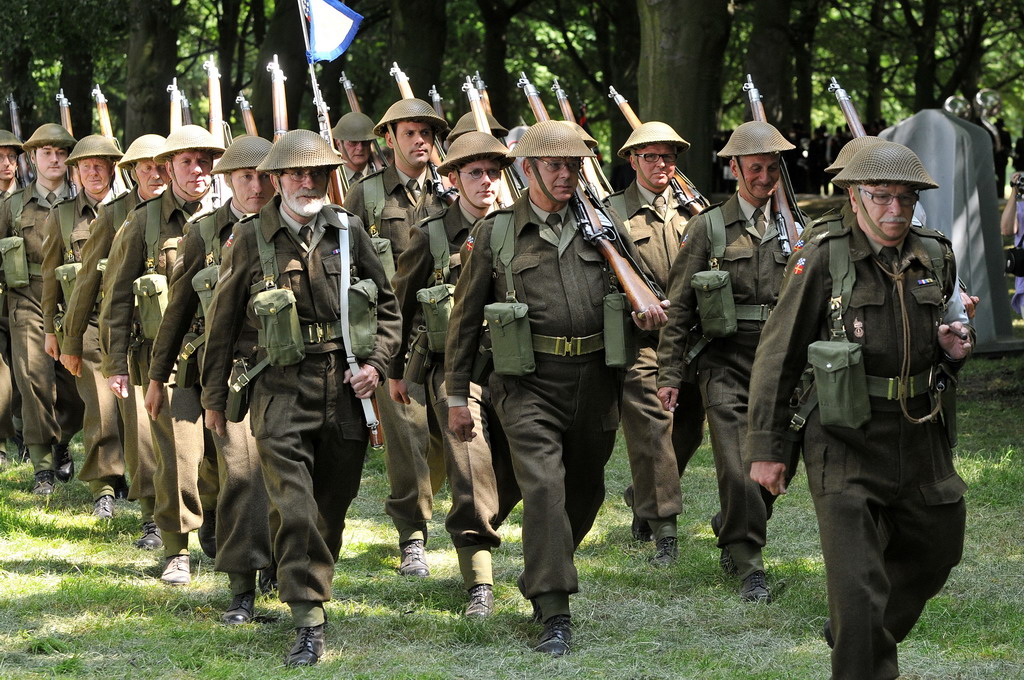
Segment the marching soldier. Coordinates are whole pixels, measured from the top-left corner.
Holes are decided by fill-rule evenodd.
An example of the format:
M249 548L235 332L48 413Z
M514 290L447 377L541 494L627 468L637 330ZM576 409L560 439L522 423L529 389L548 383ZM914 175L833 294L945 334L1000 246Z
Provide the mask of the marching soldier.
M470 132L477 131L477 127L474 113L471 111L461 116L449 133L446 140L450 148L458 138ZM508 135L508 130L503 126L490 114L485 115L491 134L496 138L501 139Z
M41 303L46 351L54 360L61 360L61 348L57 333L62 330L63 320L82 260L82 250L101 207L112 199L112 184L116 161L124 155L111 140L101 135L89 135L77 142L66 162L68 166L77 167L82 189L76 197L60 202L52 209L44 226L43 282ZM85 457L79 478L88 483L94 501L93 514L102 520L113 517L115 488L123 482L125 470L124 452L121 443L117 400L108 388L100 368L101 359L94 303L88 326L77 349L79 361L73 372L66 364L65 369L75 376L79 395L84 403L83 438Z
M428 103L418 99L402 99L391 106L375 127L374 134L385 138L388 147L394 150L394 162L382 171L370 175L349 190L344 207L362 220L378 248L386 271L393 274L397 260L408 246L410 229L420 217L436 215L442 208L436 195L425 191L429 171L427 166L437 135L447 130L447 124ZM430 575L425 555L428 521L432 515L432 495L443 482L442 445L438 434L440 427L428 428L428 421L434 413L425 406L425 391L422 385L408 385L409 403L394 402L386 384L378 388L377 397L386 445L385 458L391 491L384 507L399 533L399 545L402 555L399 572L404 575L423 577ZM431 474L439 466L441 475Z
M652 564L665 567L675 562L678 554L676 518L683 508L679 479L702 441L704 413L694 375L681 384L677 407L673 413L664 411L657 394L657 333L642 337L638 359L627 371L624 389L622 423L633 481L624 494L634 513L633 531L635 537L657 542ZM667 291L669 271L685 235L689 211L673 194L670 185L675 169L677 156L690 146L667 124L651 121L635 129L619 152L619 156L627 159L636 173L636 180L625 190L610 196L606 201L625 222L626 230L658 286Z
M158 197L137 206L121 229L111 249L107 272L104 278L99 322L101 338L108 348L102 368L114 393L126 399L132 383L141 385L148 374L151 350L162 314L160 296L166 296L166 280L171 274L186 221L200 208L210 186L213 160L224 150L208 131L195 125L184 125L170 134L154 161L162 164L171 186ZM183 585L191 582L187 534L203 525L198 475L200 463L208 450L212 456L212 442L207 443L197 389L171 386L165 407L151 424L152 442L156 458L154 519L164 544L165 566L160 580L170 585Z
M166 187L158 166L153 159L167 140L160 135L148 134L134 140L117 163L119 169L130 171L136 187L103 205L91 225L88 239L81 248L82 267L78 272L71 295L67 302L62 327L64 338L61 344L60 362L75 376L81 375L86 336L94 333L101 357L107 350L98 331L98 303L106 261L116 234L131 211L140 203L157 197ZM152 447L149 417L144 413L141 387L131 385L127 397L115 394L123 430L122 441L124 464L131 482L131 489L126 491L124 479L116 480L113 495L139 501L142 520L142 534L135 544L138 548L151 549L162 547L163 543L153 519L155 489L153 483L156 463ZM109 390L104 381L104 392Z
M23 441L20 434L20 397L17 392L10 369L10 338L8 318L5 310L0 310L0 465L6 460L6 441L13 441L18 449L18 459L22 458ZM0 202L18 190L16 178L18 158L22 150L22 143L14 134L6 130L0 130Z
M45 335L41 303L42 291L43 226L51 208L59 201L71 197L72 187L66 180L68 152L77 142L61 125L51 123L40 126L23 145L36 169L36 181L7 198L0 207L0 237L2 244L11 334L12 370L22 398L22 415L24 422L24 437L34 468L35 482L31 492L46 496L53 492L55 478L67 483L74 475L74 462L67 448L71 438L81 429L83 406L71 375L44 350Z
M368 116L359 112L349 112L342 116L333 128L332 133L336 147L340 152L343 158L342 170L349 185L353 185L369 173L367 169L371 156L371 143L377 139L374 129L374 123Z
M438 427L444 442L445 467L453 501L445 523L455 547L470 602L465 611L467 617L487 617L493 612L493 577L490 551L501 543L496 530L519 498L508 458L507 444L481 387L471 383L468 399L451 398L458 406L468 408L476 421L486 425L487 435L468 442L459 441L448 428L448 405L444 384L444 332L448 320L434 314L421 329L432 342L418 344L418 352L429 351L429 367L419 379L405 379L406 359L414 321L422 316L420 299L423 289L454 284L462 267L462 257L471 255L472 243L460 254L474 224L488 214L497 198L502 167L511 163L506 147L489 134L474 131L462 136L450 148L446 161L439 169L461 192L458 200L439 215L421 222L410 232L409 247L402 253L394 280L402 318L402 345L391 363L389 385L392 398L401 403L409 403L409 382L425 384L428 405L434 416L430 425ZM443 287L439 299L451 294Z
M522 593L535 604L535 617L545 625L536 650L558 656L568 653L571 643L570 595L579 589L573 553L592 525L604 497L604 466L611 454L618 424L623 371L605 366L604 297L612 291L606 261L581 235L570 204L577 188L582 158L594 155L576 132L556 120L533 125L516 145L513 155L524 158L529 190L510 210L496 212L477 225L473 233L473 251L459 279L446 347L446 388L449 400L469 397L472 368L479 350L485 314L491 315L492 345L500 326L502 339L521 338L510 347L494 345L495 372L488 383L496 412L509 442L514 470L523 498L523 544L525 569L519 580ZM449 427L459 440L469 442L476 436L474 418L468 408L449 401ZM646 310L641 322L649 331L665 323L665 314L659 306ZM622 239L623 247L635 254L631 241ZM493 302L515 300L495 306Z
M834 679L899 677L897 646L915 625L927 601L940 590L962 555L965 521L964 482L955 470L950 447L955 441L955 413L950 396L956 374L972 348L965 325L945 320L946 301L957 295L955 263L950 242L938 232L910 225L920 191L938 187L915 154L900 144L884 143L862 148L832 182L848 191L850 211L844 219L817 231L801 251L789 260L783 292L765 328L752 373L750 424L745 453L752 478L774 494L785 493L789 458L789 431L795 416L789 402L807 364L813 368L816 402L804 399L798 417L806 420L802 451L820 532L826 574L830 617L825 629Z
M658 348L659 370L658 377L659 395L666 410L677 409L690 362L696 361L699 384L708 421L717 474L721 511L711 522L721 552L721 566L727 574L736 574L741 581L740 598L746 601L768 602L772 598L765 577L762 549L766 541L766 528L774 497L750 479L742 465L742 447L747 428L748 391L751 368L763 325L777 298L786 261L776 225L765 216L773 192L778 190L780 179L780 152L794 147L769 123L754 121L739 125L718 155L730 158L730 167L738 182L738 191L721 205L710 208L689 221L686 236L669 274L669 323L662 332ZM715 315L715 310L735 306L735 313L728 318ZM694 277L714 279L706 285L694 285ZM697 289L711 288L713 292L698 299Z
M23 147L21 140L11 132L7 130L0 129L0 200L8 197L18 189L16 176L18 165L18 159Z
M260 326L265 366L252 385L250 408L252 426L270 502L282 521L274 540L281 600L290 606L298 638L285 660L291 666L315 664L324 653L324 603L330 599L332 579L341 544L346 512L357 492L369 435L359 400L369 398L386 373L388 361L398 348L400 321L390 283L359 218L326 203L328 174L342 162L326 141L309 130L293 130L280 137L258 170L271 173L278 195L256 215L236 225L231 246L226 249L209 317L210 326L219 330L209 339L202 370L207 424L223 436L233 349L245 324ZM348 314L356 287L377 289L377 318ZM346 354L357 355L354 337L360 337L360 369L353 375Z
M201 349L215 329L205 323L204 310L210 303L201 306L199 289L209 296L216 282L223 252L236 223L246 215L257 213L274 195L269 175L255 169L267 156L272 143L260 137L240 136L233 141L215 166L214 174L224 174L231 189L231 200L212 212L193 218L181 243L170 288L170 297L153 350L147 395L151 416L156 420L164 406L165 383L169 382L177 364L178 389L184 387L185 362L198 363ZM247 417L238 422L226 422L223 435L215 431L211 434L217 451L215 471L219 479L215 509L203 508L216 513L215 570L227 573L233 599L220 619L227 624L247 623L253 619L257 570L270 567L271 555L268 503L256 447ZM256 331L246 326L231 351L232 360L251 363L256 350Z

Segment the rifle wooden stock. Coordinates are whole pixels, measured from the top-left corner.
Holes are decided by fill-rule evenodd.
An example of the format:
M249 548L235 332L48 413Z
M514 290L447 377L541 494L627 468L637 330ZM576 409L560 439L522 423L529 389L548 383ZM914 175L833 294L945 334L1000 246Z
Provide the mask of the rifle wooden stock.
M225 134L221 90L221 82L219 70L211 59L203 63L203 69L207 71L208 77L209 121L209 130L211 134L222 146L226 146L228 142Z
M551 119L541 99L537 90L524 72L521 72L517 86L523 89L535 118L536 122L542 122Z
M257 128L250 104L244 95L240 91L235 100L239 107L241 116L246 134L253 136L258 136Z
M352 83L347 77L344 71L342 71L339 81L342 85L345 92L350 109L352 112L361 113L362 111Z
M60 112L61 125L69 132L73 138L74 135L70 110L70 102L65 96L61 88L56 96ZM66 178L69 183L72 196L76 195L80 184L78 168L69 166L66 171Z
M493 115L493 112L486 85L478 70L472 79L480 95L482 105L485 113Z
M25 187L34 180L34 175L27 158L27 154L21 150L18 155L18 166L16 176L16 180L19 187ZM23 139L18 108L12 92L8 94L7 100L11 123L11 131L19 140Z
M852 100L848 94L839 84L836 78L832 76L828 91L834 93L838 101L852 135L856 137L866 136L866 132L860 119Z
M114 137L107 101L97 83L91 93L94 98L99 126L101 135L113 141L117 148L121 149L120 144L115 136ZM121 195L131 186L130 177L126 171L118 168L115 163L113 171L111 186L114 195Z
M167 90L169 94L170 102L169 129L171 133L181 127L183 119L181 93L177 86L176 78L172 78L172 85L167 86Z
M191 105L190 100L182 92L181 99L181 105L182 125L192 125L193 123Z
M271 73L273 122L274 129L273 136L273 141L277 141L280 137L288 131L288 117L286 96L284 82L286 78L279 65L277 54L267 66L267 70Z
M393 66L389 72L395 79L401 95L402 99L408 99L415 98L407 76L401 69L396 62L393 62Z

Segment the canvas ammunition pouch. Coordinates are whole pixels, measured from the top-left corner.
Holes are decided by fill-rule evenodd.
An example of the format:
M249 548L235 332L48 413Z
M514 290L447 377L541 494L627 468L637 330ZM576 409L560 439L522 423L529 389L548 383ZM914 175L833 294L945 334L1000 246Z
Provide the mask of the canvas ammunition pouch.
M843 339L834 339L814 342L808 348L808 361L812 367L818 398L819 414L822 425L857 429L870 419L871 411L866 378L860 345Z
M219 265L210 265L199 271L192 279L192 285L200 300L200 307L196 315L204 317L209 313L209 307L213 297L213 293L219 277Z
M393 280L396 270L395 257L392 249L391 240L377 236L371 236L371 243L382 265L385 275L389 281Z
M73 262L58 266L54 270L55 277L61 288L65 302L70 300L78 274L82 266L81 262Z
M703 335L708 338L727 337L735 334L737 330L737 314L729 272L721 271L718 264L725 254L725 228L721 207L716 207L707 212L707 229L710 246L709 270L697 272L691 277L691 284L696 296Z
M266 350L269 364L275 366L289 366L300 362L305 356L305 342L295 303L296 301L292 290L287 288L274 288L258 292L251 300L252 307L259 321L258 345Z
M610 293L603 298L604 322L603 341L605 353L605 364L610 367L623 368L628 368L635 362L639 352L639 345L637 340L636 327L631 315L632 308L625 293Z
M244 359L235 359L229 381L229 388L225 412L225 418L231 422L240 422L245 418L249 407L250 383L268 364L268 360L265 358L250 368Z
M182 348L178 356L175 383L176 387L189 388L197 384L200 372L199 367L199 351L206 339L206 333L200 334L194 331L189 331L183 338Z
M511 212L501 213L495 218L492 228L492 249L495 261L500 261L504 268L506 280L506 302L487 304L483 309L484 318L490 333L493 371L499 375L516 376L526 375L535 371L534 346L528 315L528 305L517 301L511 265L514 254L514 241L513 216Z
M375 346L377 330L377 320L378 288L372 279L362 279L350 284L348 292L348 317L351 348L348 348L357 359L367 359L371 354ZM342 271L341 276L348 276L350 272ZM339 328L338 337L342 334Z
M428 346L431 351L444 353L450 315L454 302L454 285L447 283L450 276L450 249L443 221L440 217L431 220L426 224L430 250L434 264L434 285L419 290L416 297L421 304L424 314L424 324L426 329Z
M425 326L420 326L414 331L410 345L410 349L403 377L406 381L417 384L424 384L429 369L433 364L433 356L428 347L427 332Z
M3 261L3 266L7 288L21 288L29 285L31 273L39 274L41 270L38 265L30 266L26 253L24 238L16 235L0 239L0 255Z
M133 291L136 297L142 336L148 340L155 340L168 302L168 285L166 276L156 272L161 214L160 201L154 200L147 203L147 221L145 233L145 239L147 250L146 273L133 282Z

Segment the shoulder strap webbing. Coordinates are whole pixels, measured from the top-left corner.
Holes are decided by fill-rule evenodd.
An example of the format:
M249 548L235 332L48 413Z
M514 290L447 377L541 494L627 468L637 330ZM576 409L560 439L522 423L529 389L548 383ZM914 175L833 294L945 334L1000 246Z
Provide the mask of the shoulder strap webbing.
M515 253L514 242L513 213L509 211L498 214L492 224L491 244L492 252L492 266L496 271L498 261L503 265L506 275L506 301L512 302L516 300L514 283L510 265Z
M20 219L23 213L24 205L24 196L25 190L14 193L9 199L11 207L12 219L12 227L15 234L20 235L21 231Z
M208 266L209 265L221 263L221 247L219 235L216 229L216 214L212 213L201 218L196 226L203 241Z
M444 283L450 273L450 250L444 223L441 217L430 219L426 226L428 234L430 252L433 258L436 284Z
M617 194L608 195L608 201L612 210L615 212L622 221L623 228L628 234L630 231L630 217L625 199L624 192Z
M367 215L369 219L369 231L371 236L377 236L380 219L384 204L385 194L383 180L383 172L382 172L366 178L362 183L364 186L364 197Z
M69 199L58 204L57 209L58 220L63 244L65 249L64 262L72 262L74 258L71 242L71 237L74 227L74 215L76 199Z
M260 217L255 217L251 222L254 230L259 252L261 265L264 277L263 282L254 286L255 291L276 288L276 283L279 273L276 257L276 251L273 245L266 240L262 233Z
M156 267L161 216L161 199L153 199L147 203L147 222L144 236L147 249L146 272L148 274L154 273Z
M846 339L845 331L842 320L842 315L849 306L851 293L856 280L856 276L850 251L849 236L834 236L829 239L829 268L832 281L832 290L829 305L829 312L832 322L831 335L833 339ZM842 227L841 222L834 221L829 223L829 231L835 235Z
M716 206L706 213L707 217L707 232L710 245L710 255L709 264L712 269L719 269L718 260L724 256L725 246L725 229L723 212L720 206Z

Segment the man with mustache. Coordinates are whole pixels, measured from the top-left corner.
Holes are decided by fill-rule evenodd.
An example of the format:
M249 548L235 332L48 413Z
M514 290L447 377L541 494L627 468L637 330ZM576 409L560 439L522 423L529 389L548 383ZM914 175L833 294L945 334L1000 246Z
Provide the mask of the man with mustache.
M673 413L664 410L657 394L657 333L642 336L638 359L627 372L624 390L622 427L626 442L633 482L626 490L625 497L633 512L633 536L639 540L655 540L656 546L651 562L657 566L670 566L678 556L676 518L682 509L680 479L688 462L702 442L704 413L694 374L681 383L677 407ZM624 221L629 234L654 280L662 290L667 290L669 270L685 236L690 212L676 197L669 184L675 172L677 157L690 146L670 125L651 120L635 129L619 152L636 172L636 180L626 189L609 197L607 202Z
M570 203L575 200L583 158L595 155L576 131L562 122L550 120L531 126L516 145L513 155L524 158L529 190L508 210L498 211L478 224L472 233L473 251L458 280L446 347L446 387L449 403L449 428L460 441L470 442L477 436L475 417L458 400L468 400L473 369L481 344L485 314L495 311L494 303L508 302L516 307L499 307L506 322L513 311L521 321L518 332L503 324L500 332L522 334L510 353L494 349L496 371L487 383L497 415L508 438L515 475L523 496L523 530L524 570L519 579L520 591L533 602L535 619L545 625L535 650L560 657L571 650L572 626L568 600L579 588L573 553L591 527L604 498L604 467L612 451L619 419L623 370L605 365L604 298L613 291L605 258L582 234ZM654 330L665 323L664 308L658 304L633 317L644 330ZM619 233L621 246L637 259L632 242ZM532 362L512 357L526 353ZM492 344L499 331L491 327Z
M771 598L761 555L774 496L751 480L742 465L742 448L747 429L748 382L762 328L777 298L787 257L782 249L775 221L769 218L771 194L780 189L780 153L794 147L769 123L753 121L739 125L718 155L730 159L730 169L738 181L738 190L723 204L712 207L689 221L686 234L669 275L669 323L662 332L658 347L658 392L664 408L670 412L679 407L679 396L694 360L709 428L717 475L721 510L711 521L721 552L720 564L725 574L739 577L742 601L769 602ZM718 284L717 296L709 295L698 304L698 281L708 271L726 273L729 286ZM713 317L715 309L735 306L735 312L721 330ZM695 360L693 356L704 345Z
M76 265L81 268L82 250L101 207L112 199L112 184L115 162L123 156L113 141L101 135L89 135L78 142L67 159L67 166L77 167L82 189L75 198L60 202L51 211L45 225L42 308L46 351L54 360L61 360L61 350L56 333L62 325L68 298L77 278ZM88 484L94 501L93 514L102 520L113 517L115 488L124 481L124 452L121 444L116 399L107 388L100 369L101 355L93 305L93 317L79 355L82 360L74 372L79 394L84 404L83 439L85 458L79 477Z
M180 246L170 285L170 298L153 348L145 406L155 421L165 406L165 384L170 381L177 363L176 381L178 389L187 388L183 361L200 362L204 345L216 329L205 323L204 313L210 302L201 305L200 295L216 283L219 265L236 223L247 215L256 214L275 195L269 174L255 169L267 156L272 143L262 138L245 135L234 139L216 165L213 173L225 175L232 198L214 211L193 216ZM227 573L233 599L220 618L226 624L248 623L253 619L257 570L271 567L271 552L268 502L254 442L247 417L238 422L225 422L223 428L212 432L217 458L203 460L203 475L212 478L203 503L204 526L215 526L215 535L206 536L206 529L200 532L204 551L215 559L214 570ZM253 364L257 341L255 328L246 328L231 349L231 360Z
M153 324L154 310L143 310L143 305L155 306L160 303L143 299L147 289L162 288L166 297L166 283L172 272L187 220L198 211L210 187L213 160L225 150L205 128L185 124L170 134L155 159L171 182L169 188L158 197L136 206L113 242L104 280L99 322L101 340L108 348L102 366L110 389L119 397L128 398L132 384L142 385L147 378L154 338L154 328L141 328L143 320ZM199 468L204 455L214 456L213 445L204 431L198 389L171 385L166 406L151 423L151 436L156 458L154 522L161 531L165 561L161 580L168 585L184 585L191 582L187 534L203 524ZM129 360L129 344L133 355Z
M829 617L823 634L831 647L832 678L886 680L900 676L896 646L912 630L927 601L941 589L962 554L965 524L964 483L955 470L950 446L955 443L955 412L947 399L957 372L972 349L966 325L944 320L948 300L957 296L956 265L950 242L941 233L910 224L920 191L938 187L913 151L899 144L882 142L861 149L832 181L848 191L850 213L840 222L818 230L788 264L784 287L758 347L751 386L750 426L744 456L753 479L774 494L785 493L789 467L789 434L795 415L790 400L808 362L814 368L816 399L798 413L804 424L803 455L820 531L827 582Z
M349 112L341 117L332 130L332 135L335 141L335 145L344 159L342 167L347 183L351 187L369 173L368 166L371 156L371 143L378 138L374 132L374 125L372 120L364 114L359 112Z
M453 501L445 523L457 552L460 569L470 601L464 613L468 617L488 617L493 611L493 577L490 551L501 543L497 528L520 498L510 468L506 441L482 388L473 384L468 398L447 400L444 382L445 358L443 340L436 340L428 351L430 366L423 381L433 418L427 422L444 440L445 467ZM399 260L394 282L403 322L401 347L390 365L389 387L393 399L407 405L410 380L405 380L406 357L416 321L424 316L417 292L441 284L455 284L461 271L463 259L471 256L474 242L468 239L472 227L491 212L498 196L502 168L511 163L506 146L489 134L475 131L466 133L451 145L446 161L439 169L459 191L459 199L440 215L421 222L410 232L409 246ZM458 440L448 428L449 406L486 424L487 434L467 442Z
M231 245L226 248L207 323L217 331L209 340L202 367L207 425L223 436L233 349L244 327L261 327L261 340L278 323L289 329L287 344L278 333L273 347L264 339L260 354L270 363L257 376L251 390L250 420L271 505L281 521L274 539L281 599L290 607L297 637L284 662L288 666L315 665L324 653L325 603L331 599L331 586L348 508L358 491L369 435L359 400L371 397L398 345L400 324L395 297L368 235L357 217L327 203L328 175L342 162L329 143L311 130L293 130L280 137L257 170L270 173L278 195L257 214L236 224ZM355 372L348 361L357 362L351 331L346 339L340 316L353 310L340 305L341 276L377 288L376 326L362 325L362 331L373 337ZM290 301L285 307L260 302L268 298ZM272 314L277 321L260 322ZM286 343L288 353L276 351Z
M448 129L446 121L437 115L430 104L420 99L403 99L391 105L372 132L385 138L388 147L394 151L394 163L383 170L368 176L350 190L345 198L345 207L363 222L378 249L386 272L393 273L397 261L409 245L410 229L420 218L437 215L443 209L440 200L427 187L429 176L428 163L438 135ZM432 517L432 496L444 481L443 448L438 428L427 427L434 413L426 408L424 386L413 384L408 386L408 401L397 402L391 399L387 384L378 387L377 398L386 446L385 457L391 492L384 507L398 531L401 556L399 574L424 578L430 574L425 553L427 522Z
M117 163L119 169L128 170L135 182L135 188L101 206L90 228L89 237L81 248L82 268L78 271L73 290L67 301L63 324L64 339L61 345L60 361L69 372L76 376L81 375L86 334L96 333L96 342L101 353L108 351L98 331L98 302L105 265L115 236L130 212L139 204L158 196L167 187L154 158L167 140L162 136L148 133L134 140ZM123 476L113 483L113 496L139 501L142 520L142 535L135 542L136 548L151 549L162 547L163 543L153 519L154 495L153 477L156 466L152 445L149 418L143 408L143 395L139 386L130 386L127 398L115 395L123 427L122 448L131 488L127 490ZM109 498L97 510L97 515L102 517L109 504Z
M24 437L34 469L33 493L46 496L53 493L55 478L66 483L74 475L74 462L67 448L71 438L81 429L83 406L72 376L46 352L43 313L41 302L43 292L42 267L45 234L43 227L51 209L57 202L71 197L74 188L66 181L68 153L77 142L61 125L50 123L40 126L23 145L36 169L35 181L12 195L0 205L0 239L4 239L3 259L6 278L11 335L12 370L22 398Z

